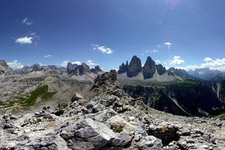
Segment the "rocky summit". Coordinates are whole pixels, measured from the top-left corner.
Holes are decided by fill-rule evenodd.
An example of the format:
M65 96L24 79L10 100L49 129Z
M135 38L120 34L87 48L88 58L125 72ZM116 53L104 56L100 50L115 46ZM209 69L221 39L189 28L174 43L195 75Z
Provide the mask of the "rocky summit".
M136 57L138 56L133 56L130 62L130 63L127 68L127 76L129 77L133 77L138 75L142 70L141 62L140 58Z
M170 71L168 70L167 72L166 68L159 64L156 65L154 60L149 56L147 58L145 63L142 68L141 59L136 56L133 56L128 66L128 62L127 60L126 64L122 63L119 68L118 73L118 79L122 81L122 80L127 82L131 80L133 81L136 80L143 80L157 82L168 82L176 80L180 80L180 78L181 77L177 76Z
M70 100L55 106L46 104L40 111L25 113L20 115L10 114L1 115L0 126L1 126L0 139L0 149L30 150L34 150L38 149L43 150L102 150L114 149L135 150L148 150L152 149L159 150L187 150L191 149L196 150L208 150L212 149L219 150L225 149L225 132L220 132L225 130L225 121L219 120L220 119L192 117L177 116L163 112L158 111L149 107L144 103L142 98L133 98L124 92L117 80L117 74L115 70L104 73L98 76L86 92L82 94L74 91L70 98Z
M12 68L11 70L5 60L0 60L0 75L11 74L12 72Z
M87 64L83 63L81 65L75 64L70 63L72 62L68 62L66 70L68 74L73 75L84 75L84 74L92 72L92 73L96 73L96 74L103 71L101 70L100 66L95 66L95 68L91 68L90 70L90 68Z
M154 73L155 73L156 70L155 63L152 59L152 58L148 56L143 68L143 73L144 79L152 78Z

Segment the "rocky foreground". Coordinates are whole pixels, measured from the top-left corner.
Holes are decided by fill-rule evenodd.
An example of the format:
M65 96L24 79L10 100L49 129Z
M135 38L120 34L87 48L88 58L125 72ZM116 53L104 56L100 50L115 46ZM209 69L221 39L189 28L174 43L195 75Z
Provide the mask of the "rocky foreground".
M1 116L0 127L1 125L0 140L0 149L30 150L34 149L47 150L65 150L69 149L78 150L100 150L134 149L147 150L151 149L160 150L162 149L171 150L183 149L181 150L197 149L202 150L206 149L219 150L225 149L225 122L217 119L175 116L146 107L142 99L134 99L129 96L122 90L117 82L116 72L112 71L109 73L105 73L98 77L89 92L94 95L91 100L87 100L80 96L74 95L68 106L59 105L57 108L44 107L42 111L18 116L7 114Z

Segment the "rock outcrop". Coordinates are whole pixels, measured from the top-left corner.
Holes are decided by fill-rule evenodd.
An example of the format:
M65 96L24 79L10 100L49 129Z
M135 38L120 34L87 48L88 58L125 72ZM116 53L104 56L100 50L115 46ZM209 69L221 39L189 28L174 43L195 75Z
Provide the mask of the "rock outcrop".
M126 73L128 70L128 62L127 60L126 64L122 63L121 66L119 66L118 74Z
M177 69L172 67L173 68L169 68L168 71L179 77L181 77L183 79L189 79L194 78L192 76L188 74L185 70L181 69Z
M153 77L153 73L154 74L156 70L155 63L152 59L152 58L148 56L143 68L143 73L144 79L148 79Z
M0 67L5 69L9 69L9 67L5 60L0 60Z
M96 68L91 68L90 72L91 71L92 73L99 74L97 73L102 72L102 70L98 64L97 66L94 67Z
M0 60L0 75L8 75L12 73L12 71L9 67L5 60Z
M81 76L87 73L91 73L98 74L100 72L102 72L101 68L99 66L95 66L95 68L91 68L90 70L90 68L87 64L83 63L81 65L75 64L70 63L72 62L68 62L67 67L66 69L68 74L71 75Z
M138 81L139 80L149 80L161 82L167 82L176 80L180 80L171 72L166 70L167 69L160 64L156 65L155 63L149 55L143 67L142 66L140 58L136 57L138 56L133 56L128 66L128 62L127 60L126 64L122 63L119 68L118 72L119 77L118 79L123 81L131 79L132 80ZM129 82L128 80L127 82Z
M136 57L138 56L133 56L130 63L129 64L127 70L127 76L129 77L133 77L138 75L142 70L141 62L140 58Z
M41 71L43 69L40 64L36 64L32 65L32 72Z

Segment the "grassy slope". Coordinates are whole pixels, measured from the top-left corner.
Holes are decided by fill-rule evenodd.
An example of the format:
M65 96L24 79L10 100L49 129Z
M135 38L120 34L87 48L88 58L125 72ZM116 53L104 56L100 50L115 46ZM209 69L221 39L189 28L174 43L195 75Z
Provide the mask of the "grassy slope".
M47 100L51 98L52 98L55 93L56 92L48 92L48 86L47 85L41 86L38 87L33 91L26 97L19 97L15 98L18 100L10 100L6 102L0 102L0 106L6 107L4 108L15 106L13 105L18 104L22 106L27 107L35 105L37 99L40 98L43 100Z

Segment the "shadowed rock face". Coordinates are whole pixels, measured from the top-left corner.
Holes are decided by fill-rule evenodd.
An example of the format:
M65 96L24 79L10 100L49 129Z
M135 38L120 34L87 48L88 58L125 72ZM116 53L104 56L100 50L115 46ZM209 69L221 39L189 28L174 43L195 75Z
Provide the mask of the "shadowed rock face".
M9 69L9 67L5 60L0 60L0 68Z
M38 64L34 64L32 67L32 71L41 71L42 69L42 67Z
M101 66L95 66L95 68L91 68L90 70L91 72L96 74L103 71L102 70L100 67Z
M133 77L138 75L142 70L141 62L140 58L136 57L138 56L133 56L130 63L128 67L127 74L128 77Z
M91 72L90 68L87 64L83 63L81 65L73 64L70 62L68 62L67 67L67 72L68 74L77 75L82 75L88 72Z
M90 72L90 68L87 64L83 63L81 64L83 65L79 65L79 75L82 75L88 72Z
M126 64L122 63L119 68L118 72L119 74L126 73L128 69L128 61L126 61Z
M148 56L144 66L143 69L143 73L144 79L147 79L152 78L154 73L155 73L156 69L155 67L155 63L152 59L152 58Z
M96 78L94 82L95 82L95 83L91 89L90 91L95 91L96 94L102 93L102 92L107 90L108 88L113 86L117 80L117 75L116 70L112 70L109 72L107 72L100 75Z
M157 86L146 87L142 86L128 86L128 85L123 87L124 91L134 98L140 97L144 97L144 102L149 106L159 110L168 112L173 114L180 115L192 115L197 116L206 115L211 112L214 108L220 108L224 106L224 104L218 99L216 95L209 86L200 82L187 83L183 82L184 83L173 84L169 84L163 87Z
M173 68L169 68L168 71L176 75L177 76L181 77L183 79L194 78L192 76L188 74L185 70L181 69L177 69L172 67Z
M219 75L221 76L217 76L214 80L213 78L212 87L212 88L217 97L224 102L225 102L225 76L223 75Z
M9 67L5 60L0 60L0 75L5 74L5 75L8 74L8 75L12 73L12 69L10 68Z
M164 67L160 64L158 65L156 65L156 69L159 75L161 75L165 73L166 73L166 68Z
M127 64L123 63L119 66L119 69L117 73L120 74L119 79L120 77L124 78L129 77L126 79L132 78L134 80L140 79L143 80L151 79L156 80L161 82L165 81L169 81L179 79L175 77L175 76L172 72L165 70L167 69L160 64L158 64L156 65L154 60L149 56L148 56L146 61L143 67L142 66L140 58L136 57L138 56L133 56L128 66L128 61L125 63ZM137 78L133 78L134 77L138 77Z
M68 74L72 74L75 73L76 68L77 70L78 65L77 64L73 64L70 62L68 62L67 67L67 72Z

